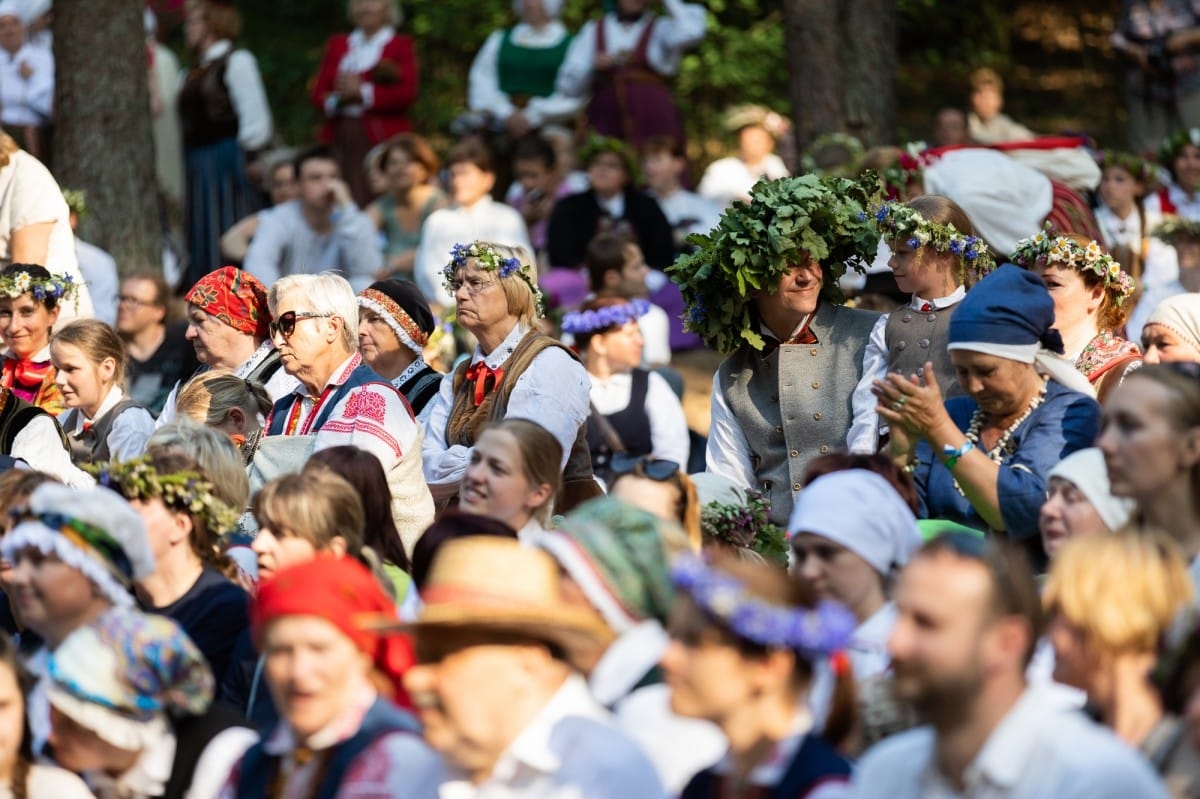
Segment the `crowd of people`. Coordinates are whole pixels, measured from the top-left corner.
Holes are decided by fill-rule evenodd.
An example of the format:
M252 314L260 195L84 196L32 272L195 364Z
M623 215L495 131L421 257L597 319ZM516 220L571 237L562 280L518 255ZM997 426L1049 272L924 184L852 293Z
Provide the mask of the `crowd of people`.
M558 0L516 0L517 23L486 38L466 80L465 109L443 158L408 114L419 91L416 50L391 0L349 0L350 33L331 37L311 86L321 142L281 148L255 58L236 46L239 12L225 0L188 0L184 33L191 58L178 82L147 15L159 185L165 209L179 208L186 247L160 265L117 264L72 234L87 205L42 163L53 110L22 123L3 64L0 71L0 340L0 795L104 799L302 797L685 797L1200 797L1200 130L1170 121L1157 154L1095 149L1072 137L1040 137L1004 115L1001 75L985 69L972 78L971 110L938 113L939 146L879 147L833 173L790 159L784 118L756 105L729 110L732 155L694 170L670 79L705 34L705 8L677 0L623 0L573 34L561 23ZM708 430L684 413L679 353L704 347L714 352ZM47 50L44 9L0 3L0 50ZM25 82L44 72L30 55Z

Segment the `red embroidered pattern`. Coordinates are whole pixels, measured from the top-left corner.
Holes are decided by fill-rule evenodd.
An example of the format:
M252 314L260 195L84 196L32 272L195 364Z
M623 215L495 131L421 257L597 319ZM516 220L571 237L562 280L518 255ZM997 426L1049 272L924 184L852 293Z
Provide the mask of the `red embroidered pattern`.
M369 390L362 390L352 394L347 400L343 414L344 419L354 419L360 417L365 417L382 425L385 421L386 407L386 399L381 395Z

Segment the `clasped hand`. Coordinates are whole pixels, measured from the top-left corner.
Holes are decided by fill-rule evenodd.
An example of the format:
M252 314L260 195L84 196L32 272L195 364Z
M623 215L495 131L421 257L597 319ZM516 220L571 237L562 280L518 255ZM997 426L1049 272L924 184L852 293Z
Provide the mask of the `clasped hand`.
M898 373L888 373L884 380L874 380L872 390L878 401L877 412L890 426L891 446L893 454L898 455L912 452L921 438L929 438L933 430L949 421L942 394L935 380L916 375L905 375ZM935 374L931 363L926 362L923 372L926 376Z

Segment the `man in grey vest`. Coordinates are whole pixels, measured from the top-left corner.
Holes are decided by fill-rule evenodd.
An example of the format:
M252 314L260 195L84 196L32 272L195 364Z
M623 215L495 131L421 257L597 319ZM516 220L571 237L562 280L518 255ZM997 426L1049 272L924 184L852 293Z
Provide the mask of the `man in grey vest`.
M852 419L851 395L863 372L863 359L868 339L878 314L840 306L837 282L848 266L860 270L874 255L877 238L865 209L874 187L868 182L808 175L759 183L751 194L751 203L730 208L697 253L680 260L670 271L688 302L686 327L704 337L710 347L729 354L714 376L707 467L743 486L764 492L771 501L771 521L785 526L808 463L815 456L842 450Z

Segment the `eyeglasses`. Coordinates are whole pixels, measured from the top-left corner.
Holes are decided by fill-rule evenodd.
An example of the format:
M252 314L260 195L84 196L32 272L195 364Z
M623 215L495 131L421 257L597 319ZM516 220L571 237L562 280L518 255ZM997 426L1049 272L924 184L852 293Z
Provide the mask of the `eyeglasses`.
M321 313L302 311L289 311L279 316L268 324L269 333L272 339L278 334L285 339L290 338L294 333L297 320L316 318L329 318L336 315L331 313Z
M139 308L143 307L154 306L156 303L152 301L143 300L134 296L126 295L120 295L118 298L118 303L123 304L132 305Z
M613 453L609 466L614 475L636 474L658 482L665 482L672 479L679 471L679 464L669 460L652 458L648 456L637 456L626 453Z
M469 296L474 297L491 287L491 286L498 285L497 281L474 278L469 278L465 281L453 280L447 284L451 294L456 294L459 290L465 286Z

